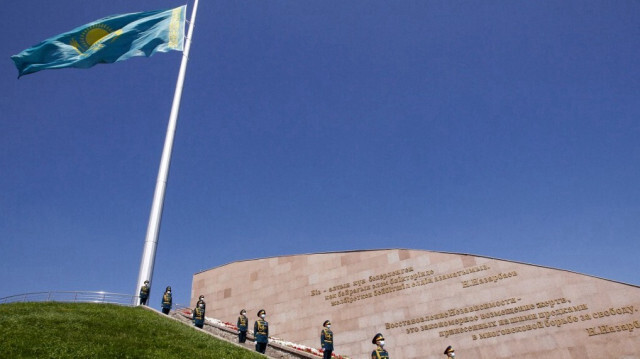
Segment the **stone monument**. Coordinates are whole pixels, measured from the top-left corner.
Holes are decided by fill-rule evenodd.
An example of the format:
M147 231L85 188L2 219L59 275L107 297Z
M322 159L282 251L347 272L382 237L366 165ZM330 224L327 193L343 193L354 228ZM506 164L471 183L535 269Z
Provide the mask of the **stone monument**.
M320 331L325 320L330 320L335 337L335 353L353 358L369 358L374 346L370 341L376 333L383 333L391 359L444 358L443 351L449 344L454 347L458 358L506 358L567 359L640 358L640 287L563 270L473 255L402 249L386 249L295 255L235 262L195 274L192 286L191 305L203 293L207 299L207 316L234 323L240 310L247 309L251 330L259 308L266 310L271 336L315 348L320 348Z

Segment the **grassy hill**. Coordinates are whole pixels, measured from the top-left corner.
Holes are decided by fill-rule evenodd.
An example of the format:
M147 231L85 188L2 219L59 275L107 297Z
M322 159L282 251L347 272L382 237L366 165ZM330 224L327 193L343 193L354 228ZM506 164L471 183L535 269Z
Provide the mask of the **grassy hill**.
M231 344L211 337L189 327L141 308L134 308L103 304L77 304L46 302L39 303L13 303L0 305L0 357L5 358L171 358L215 358L238 359L265 358L254 352L239 348Z

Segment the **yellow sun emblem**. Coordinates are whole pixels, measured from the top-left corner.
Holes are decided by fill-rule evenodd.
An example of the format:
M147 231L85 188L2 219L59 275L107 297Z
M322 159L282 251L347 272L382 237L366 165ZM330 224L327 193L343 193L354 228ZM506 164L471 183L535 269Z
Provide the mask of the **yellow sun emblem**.
M73 38L70 45L76 48L78 52L83 53L88 50L92 46L106 36L110 34L113 30L108 26L104 24L96 24L86 28L81 32L79 40Z

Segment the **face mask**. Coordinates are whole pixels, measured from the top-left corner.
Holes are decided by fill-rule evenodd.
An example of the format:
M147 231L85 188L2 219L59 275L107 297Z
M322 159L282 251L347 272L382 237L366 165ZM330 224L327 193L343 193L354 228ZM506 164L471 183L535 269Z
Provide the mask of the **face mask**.
M455 353L451 353L450 356L450 357L454 358L455 357Z
M331 328L331 325L327 325L327 328Z
M265 314L262 314L261 317L262 318L264 319L266 316Z
M384 341L380 341L379 344L381 347L385 345L385 342Z

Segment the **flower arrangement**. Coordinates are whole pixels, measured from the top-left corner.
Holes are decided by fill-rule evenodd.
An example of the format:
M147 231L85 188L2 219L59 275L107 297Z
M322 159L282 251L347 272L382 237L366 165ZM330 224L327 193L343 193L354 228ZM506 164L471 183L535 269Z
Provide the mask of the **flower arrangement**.
M322 349L311 348L303 345L286 341L279 338L273 337L269 337L270 341L280 345L302 351L319 356L322 356L324 350ZM339 355L335 353L332 353L332 358L341 359L351 359L347 356Z
M205 321L220 327L224 327L233 330L238 330L237 326L228 322L225 322L214 318L206 317L205 315Z

